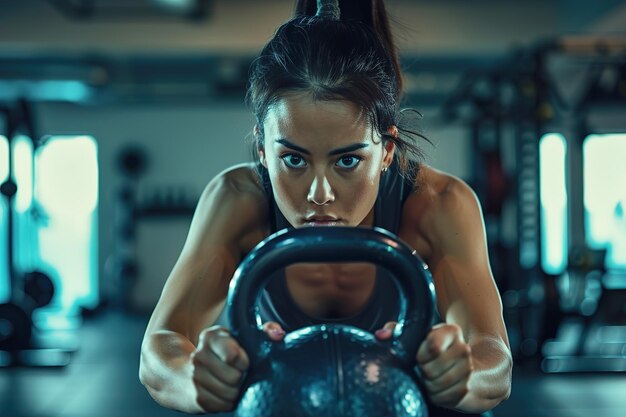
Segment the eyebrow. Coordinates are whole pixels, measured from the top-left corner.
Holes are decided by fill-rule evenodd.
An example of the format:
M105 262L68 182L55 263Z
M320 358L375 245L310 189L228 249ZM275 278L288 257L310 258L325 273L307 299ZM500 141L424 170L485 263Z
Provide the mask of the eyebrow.
M329 157L330 156L351 152L364 148L369 147L369 143L355 143L350 145L332 150L328 152ZM274 141L281 144L286 147L307 155L310 155L310 151L306 149L294 144L286 139L282 138Z

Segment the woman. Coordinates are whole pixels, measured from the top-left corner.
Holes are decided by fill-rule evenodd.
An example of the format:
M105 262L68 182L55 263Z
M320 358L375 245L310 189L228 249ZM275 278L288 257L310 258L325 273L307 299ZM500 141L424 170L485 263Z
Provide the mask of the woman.
M258 243L281 227L334 226L384 227L398 235L430 265L437 294L437 306L442 322L433 327L415 355L431 400L431 415L445 415L449 412L482 413L495 407L510 394L512 363L499 295L490 271L481 209L473 191L460 179L418 163L419 150L410 131L403 128L398 104L401 92L400 69L382 0L331 3L318 12L312 0L299 0L294 18L281 26L253 64L247 98L257 118L255 134L258 163L234 167L213 178L201 196L184 248L169 278L147 328L142 349L140 379L154 399L163 406L190 413L227 411L234 408L241 378L249 363L247 354L223 327L214 325L224 305L229 282L240 261ZM271 340L281 340L286 331L318 320L341 317L374 330L381 340L390 337L393 323L385 323L391 290L373 265L293 264L267 287L261 306L268 321L263 325Z

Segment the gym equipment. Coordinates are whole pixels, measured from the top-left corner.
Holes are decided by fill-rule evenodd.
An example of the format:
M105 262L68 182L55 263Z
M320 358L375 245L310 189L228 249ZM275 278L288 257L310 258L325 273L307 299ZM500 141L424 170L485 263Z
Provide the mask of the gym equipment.
M114 306L124 309L128 309L131 303L129 299L131 289L135 284L139 275L140 269L136 259L135 249L136 237L136 210L139 181L148 169L149 163L148 155L145 149L138 145L127 145L120 150L116 158L116 167L118 171L124 178L122 185L116 193L114 225L115 237L115 249L108 262L108 269L112 280L110 300Z
M139 227L142 222L157 220L159 222L183 219L192 217L199 197L182 185L161 185L151 187L141 183L150 166L150 151L139 144L130 144L121 148L116 157L115 167L123 180L115 194L114 235L115 242L113 251L106 263L107 276L110 278L108 300L112 306L130 311L141 310L145 308L138 299L145 299L140 289L146 273L145 266L140 263L137 251L139 235Z
M55 293L55 288L52 280L48 275L43 272L38 270L35 270L24 274L24 291L27 296L33 300L37 308L40 308L49 305L53 298Z
M9 140L8 153L9 166L7 179L0 187L0 191L7 202L8 209L6 238L8 242L7 260L11 293L10 301L0 305L0 366L24 365L31 366L64 366L69 363L71 350L65 349L51 348L42 345L36 336L41 333L33 321L33 314L36 309L44 307L50 304L55 294L54 282L46 272L38 270L25 271L17 267L13 245L18 223L14 221L14 212L13 205L18 188L13 176L14 170L13 150L11 142L21 128L32 141L34 150L43 143L38 140L39 135L35 131L33 114L29 103L25 100L19 100L13 107L0 108L0 112L6 119L6 136ZM37 247L36 242L29 242L31 246ZM32 207L29 214L34 215Z
M31 344L32 328L33 330L32 316L33 312L38 308L47 306L51 301L55 292L53 283L49 276L40 271L33 271L24 275L23 294L18 304L16 301L0 304L0 350L7 351L14 351L28 348Z
M0 351L13 352L25 349L29 346L32 334L32 313L34 309L34 302L22 302L19 304L13 302L0 304Z
M602 254L586 248L585 210L581 185L584 181L582 148L584 138L599 131L623 131L624 125L618 120L619 126L598 126L593 111L623 110L626 96L626 37L590 37L585 35L551 39L514 52L506 58L485 68L478 67L466 72L441 110L444 122L460 121L467 128L472 140L473 164L470 179L483 206L492 270L502 293L505 320L516 364L526 364L550 372L587 371L626 371L626 344L596 342L604 337L595 335L596 328L607 334L620 333L626 320L626 310L618 308L626 302L624 270L615 272L617 289L607 284L611 271L604 271ZM566 140L567 245L571 253L565 270L558 273L544 271L540 259L546 248L540 232L544 214L541 199L539 139L548 133L563 133ZM566 67L581 73L580 88L574 88L568 81ZM624 340L621 335L608 340Z
M251 366L245 379L235 415L239 417L264 416L427 416L428 412L415 368L417 349L431 327L435 302L434 286L427 266L414 255L409 247L392 234L380 228L327 227L315 228L286 229L272 235L257 246L240 265L232 280L227 301L227 315L232 333L249 355ZM287 334L283 342L273 342L267 339L261 328L256 301L272 272L291 264L301 262L361 262L366 261L385 267L392 273L400 294L397 322L393 338L380 342L369 332L337 322L306 327Z

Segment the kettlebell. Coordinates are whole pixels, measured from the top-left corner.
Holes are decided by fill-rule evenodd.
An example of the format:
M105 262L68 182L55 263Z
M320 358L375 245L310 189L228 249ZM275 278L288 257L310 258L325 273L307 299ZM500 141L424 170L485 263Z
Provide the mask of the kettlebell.
M434 313L435 295L432 277L426 265L414 255L409 247L393 234L381 228L327 227L309 227L281 230L267 238L251 251L239 266L231 282L227 299L227 316L232 334L249 356L250 366L244 378L235 416L239 417L348 416L352 417L383 416L387 417L404 416L427 417L428 411L415 369L417 349L431 327ZM353 326L338 323L313 325L290 332L281 342L270 341L263 331L257 303L262 290L273 271L298 262L369 262L385 267L393 276L400 295L398 316L389 318L398 322L391 340L380 341L371 333Z

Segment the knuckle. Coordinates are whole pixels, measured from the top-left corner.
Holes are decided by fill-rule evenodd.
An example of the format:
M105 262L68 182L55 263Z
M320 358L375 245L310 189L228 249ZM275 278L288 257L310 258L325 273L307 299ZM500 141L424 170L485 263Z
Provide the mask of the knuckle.
M223 398L231 404L237 405L237 399L239 395L238 391L232 388L230 390L223 393Z
M426 345L428 350L431 354L436 355L440 353L440 345L438 340L433 338L427 341L427 345Z
M237 387L239 382L241 378L242 373L234 368L229 368L227 369L223 369L217 376L220 381L225 385L232 388Z
M458 344L456 348L454 350L454 356L462 360L463 360L467 361L471 356L471 349L469 345L465 344Z
M216 339L214 334L212 333L207 333L199 339L198 346L198 350L201 351L205 350L210 349L216 344Z
M454 377L450 373L446 373L441 377L439 382L442 387L447 387L451 386L454 382Z
M241 352L236 348L228 351L225 362L230 366L236 369L237 369L236 365L240 362L241 356Z
M239 395L239 390L237 389L231 389L227 394L227 399L234 402L237 398Z
M202 394L198 393L196 397L196 401L199 406L206 412L210 413L217 412L226 412L234 410L234 401L213 400L207 396Z
M213 411L212 407L213 405L207 398L199 393L196 396L196 402L204 411L209 412Z
M450 323L449 327L451 331L458 333L461 332L461 328L458 324L454 323Z
M437 392L436 386L431 382L427 380L424 380L423 382L426 389L431 395L431 396L436 394L433 393Z
M230 375L229 375L226 382L230 385L233 386L237 386L241 378L242 373L240 371L236 370Z
M200 365L201 367L202 362L200 354L197 352L193 352L190 358L195 372Z
M220 332L226 330L221 326L219 326L215 325L217 326L212 326L204 329L200 332L199 336L199 340L203 340L212 339Z
M422 374L424 379L430 381L433 379L434 375L434 371L431 367L427 366L423 366L425 367L422 367Z

